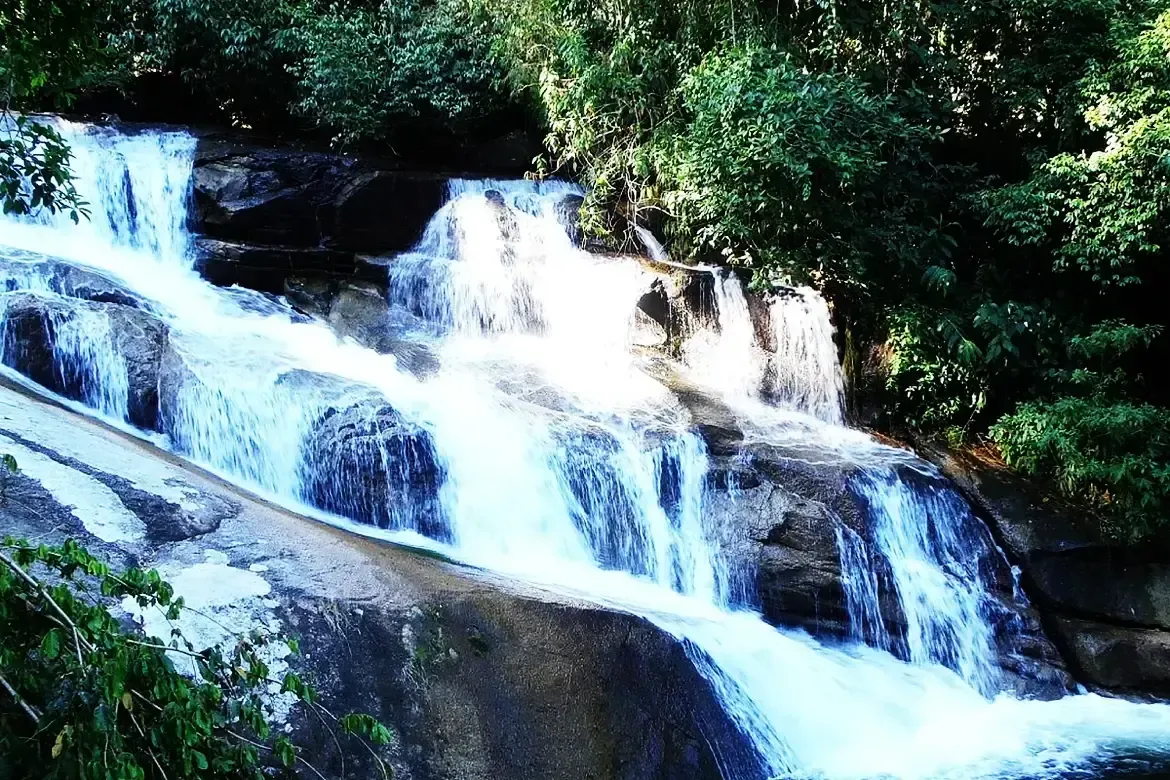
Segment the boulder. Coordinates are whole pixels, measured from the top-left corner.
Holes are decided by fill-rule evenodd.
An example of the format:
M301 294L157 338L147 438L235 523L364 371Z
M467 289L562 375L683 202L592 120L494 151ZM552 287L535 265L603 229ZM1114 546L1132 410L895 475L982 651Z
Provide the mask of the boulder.
M119 381L104 372L125 370L128 389L128 421L144 430L157 430L158 422L160 364L168 339L167 327L148 312L119 304L76 300L53 295L18 293L7 296L3 318L3 356L5 364L52 391L72 399L94 403L94 398L110 390L104 383ZM108 330L108 353L90 354L84 343L65 335L67 328L91 329L96 327Z
M1087 518L1054 497L1041 495L1034 487L1012 473L1001 463L978 459L972 455L949 451L927 441L915 441L915 448L920 455L933 463L961 489L974 506L990 519L1007 552L1014 560L1026 562L1045 555L1102 546L1100 533Z
M237 508L209 533L173 543L149 537L135 542L103 544L86 535L83 525L34 480L18 474L9 484L13 501L0 503L0 534L13 533L53 545L72 535L112 564L158 568L202 614L191 619L205 634L209 623L231 630L264 626L298 638L301 653L279 660L313 684L331 713L369 712L395 731L395 743L383 753L397 777L410 779L511 780L705 780L759 776L753 754L680 642L639 617L608 610L383 543L375 543L280 510L128 439L120 449L117 436L91 421L0 387L0 400L17 435L38 436L45 450L77 470L75 479L131 480L163 500L178 486L196 496L214 494ZM381 777L360 746L335 736L304 710L293 708L273 728L289 731L305 757L327 777ZM64 458L66 448L87 461Z
M582 196L574 194L567 194L556 204L556 213L559 221L572 241L574 246L582 247L584 243L584 232L581 225L581 210L585 200Z
M504 592L448 586L445 593L419 608L391 611L298 598L290 609L288 623L299 633L310 664L308 673L342 709L379 713L397 728L402 775L413 777L536 780L594 778L598 780L691 779L757 776L753 751L722 710L708 683L700 676L681 645L640 618L586 606L549 603ZM327 764L332 755L330 738L319 733L310 745ZM350 663L337 663L340 648Z
M410 332L420 332L424 327L415 317L386 303L384 286L364 281L344 280L339 281L297 276L284 280L283 294L297 311L326 321L340 337L353 339L359 343L383 354L393 354L403 368L421 378L433 374L439 367L438 359L425 344L405 337Z
M1125 693L1170 696L1170 634L1162 631L1124 627L1073 619L1057 618L1052 623L1056 634L1070 650L1073 663L1082 679L1094 687Z
M328 322L337 333L344 337L352 337L360 343L373 346L389 333L390 316L384 288L368 283L347 281L340 284L328 311Z
M912 491L947 491L949 486L924 463L891 449L883 457L870 449L870 458L853 458L840 445L818 438L825 432L795 421L787 437L769 436L770 443L745 436L734 409L675 374L665 359L643 356L641 366L669 387L690 414L693 426L705 439L710 460L705 516L738 578L732 585L735 600L757 607L772 624L799 628L829 639L882 637L895 654L904 655L907 624L888 564L875 548L874 512L856 484L868 474L893 474ZM978 517L967 515L964 528L990 592L987 608L1006 687L1036 697L1055 697L1071 686L1062 658L1045 635L1038 615L1026 599L1018 598L1012 570L995 547L993 539ZM847 554L866 561L873 582L872 607L865 626L852 625L847 592L851 573L842 565Z
M329 280L308 276L295 276L284 279L282 293L291 304L299 311L311 317L324 318L328 316L336 290L336 285Z
M111 277L94 270L82 268L45 255L17 250L2 249L0 256L0 291L42 290L47 289L62 296L103 303L114 303L134 308L147 308L124 284Z
M336 155L272 149L237 143L213 136L199 141L193 173L192 214L196 229L210 236L224 240L296 247L314 247L321 243L330 219L329 206L333 195L353 172L355 163Z
M990 524L1003 546L1022 571L1021 582L1048 624L1055 627L1053 635L1084 683L1103 689L1157 693L1166 690L1155 668L1163 648L1170 645L1170 556L1156 545L1140 550L1116 545L1103 537L1098 525L1080 511L1051 496L1044 496L1037 488L1009 472L1003 464L923 443L917 448L959 486Z
M445 473L429 433L407 419L388 404L375 396L341 408L328 408L306 437L302 459L302 491L305 502L328 512L362 523L393 530L413 530L440 541L449 539L450 531L444 519L439 496Z

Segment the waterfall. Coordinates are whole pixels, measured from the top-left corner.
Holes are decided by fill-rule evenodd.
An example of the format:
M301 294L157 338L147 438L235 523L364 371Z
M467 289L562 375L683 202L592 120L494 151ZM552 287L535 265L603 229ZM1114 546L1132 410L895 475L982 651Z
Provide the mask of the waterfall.
M851 487L871 514L871 539L849 529L838 532L854 639L835 645L770 625L731 598L731 560L705 506L712 458L676 395L639 370L629 351L634 309L651 278L637 261L594 256L572 246L559 220L558 200L576 188L559 183L456 180L418 245L389 264L389 299L415 343L434 352L439 369L424 379L265 295L210 287L192 272L184 219L195 142L183 133L120 133L63 123L60 129L74 149L79 188L94 214L81 228L45 217L0 220L0 258L10 265L2 294L5 329L17 295L60 304L63 290L41 260L50 255L105 275L167 326L157 441L179 454L284 505L371 535L440 548L453 557L641 616L677 638L756 754L724 769L729 780L781 777L1048 777L1093 775L1096 763L1117 756L1170 753L1170 708L1083 695L1049 702L1019 700L1000 691L989 665L990 629L980 555L997 554L955 494L938 481L905 478L877 444L866 443ZM807 418L800 435L838 435L840 382L827 307L809 290L770 304L771 342L761 339L739 279L711 271L718 321L687 348L691 371L732 400L746 425L770 401ZM55 324L54 361L94 412L126 423L129 376L113 347L109 326ZM906 619L905 636L893 636L880 617L878 561L886 567ZM888 652L904 645L906 659Z
M767 309L765 326L758 328L739 277L724 268L704 271L710 276L715 317L713 323L702 323L684 345L684 358L693 375L704 385L714 389L733 405L759 408L761 401L838 426L843 424L844 391L842 370L833 337L834 332L827 302L814 289L795 288L773 295ZM758 335L759 329L767 332L762 340Z
M864 497L873 516L877 550L889 562L900 604L907 623L906 638L910 659L921 664L936 663L951 668L976 689L990 696L999 691L991 626L987 616L991 596L986 590L978 552L995 549L984 528L971 514L962 498L941 484L928 484L917 489L892 472L865 474L854 488ZM890 639L878 633L877 644L890 646ZM858 601L871 598L869 590Z
M844 385L841 365L833 336L833 328L828 306L824 298L810 288L798 288L790 293L775 295L769 309L771 336L775 343L771 367L772 382L769 392L775 402L807 413L823 421L837 425L843 425Z

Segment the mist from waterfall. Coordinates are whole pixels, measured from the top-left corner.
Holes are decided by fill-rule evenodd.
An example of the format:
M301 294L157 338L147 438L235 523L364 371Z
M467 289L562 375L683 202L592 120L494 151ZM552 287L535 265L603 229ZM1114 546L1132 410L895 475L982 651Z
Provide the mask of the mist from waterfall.
M991 630L969 511L947 487L905 479L894 466L900 456L841 428L841 382L827 305L810 290L770 302L767 328L758 327L738 277L712 270L716 317L683 347L692 378L729 400L742 422L776 407L800 419L796 435L848 440L864 457L854 489L874 516L874 539L839 533L854 641L827 645L799 631L776 629L732 597L730 561L705 506L710 456L686 409L666 386L642 372L630 349L635 310L653 275L636 260L594 256L571 245L556 205L572 184L457 180L417 246L389 263L389 298L414 343L434 353L439 368L422 378L267 295L207 285L191 269L185 210L195 142L183 133L118 133L61 123L75 154L79 188L93 209L93 220L80 227L55 219L0 220L0 245L61 258L110 274L170 327L165 367L178 390L164 401L159 444L285 505L371 535L442 549L456 558L642 616L678 638L756 754L725 769L729 780L783 777L1081 777L1128 755L1170 756L1170 708L1081 695L1050 702L1019 700L1002 690L986 662ZM124 365L116 363L109 327L56 326L59 370L69 372L96 414L126 424ZM5 251L11 260L0 312L18 292L53 300L63 291L34 270L38 257ZM879 556L889 572L908 624L898 636L882 623L876 567ZM340 416L358 433L345 452L314 446L315 430ZM746 432L764 438L779 429L770 417ZM365 477L338 466L343 455L369 467ZM362 432L395 430L391 448ZM386 484L371 492L368 474L383 475Z

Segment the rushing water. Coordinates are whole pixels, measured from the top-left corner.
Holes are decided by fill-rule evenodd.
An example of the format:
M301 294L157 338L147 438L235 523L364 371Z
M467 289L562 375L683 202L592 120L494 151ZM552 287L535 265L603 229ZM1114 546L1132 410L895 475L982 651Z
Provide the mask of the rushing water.
M713 269L716 318L699 326L682 350L691 375L734 410L750 439L836 441L857 467L852 489L869 512L872 539L844 527L838 534L853 642L829 646L801 633L775 629L732 598L730 562L704 504L710 457L685 408L669 389L640 371L629 347L633 312L653 276L636 262L595 257L574 248L560 222L557 199L574 188L560 183L458 181L416 248L390 263L389 298L416 345L431 352L439 368L422 378L265 295L211 287L192 273L184 215L195 142L180 133L123 134L62 124L75 152L79 187L93 207L93 219L81 226L49 218L0 221L0 244L69 260L113 275L169 327L160 444L291 507L364 522L358 529L443 548L462 559L636 613L678 637L757 756L723 767L728 778L809 777L1049 777L1106 775L1127 762L1170 757L1170 708L1081 695L1050 702L1019 700L1003 692L994 663L986 577L994 546L960 499L935 474L908 476L882 448L841 427L841 386L827 307L811 290L779 297L768 308L770 336L760 338L739 279ZM53 324L55 369L93 411L124 425L129 418L129 379L106 314L83 307L85 314ZM12 251L0 304L4 313L19 290L51 302L64 291L61 281ZM886 627L878 602L886 577L905 615L905 628ZM4 314L5 361L15 363L9 318Z

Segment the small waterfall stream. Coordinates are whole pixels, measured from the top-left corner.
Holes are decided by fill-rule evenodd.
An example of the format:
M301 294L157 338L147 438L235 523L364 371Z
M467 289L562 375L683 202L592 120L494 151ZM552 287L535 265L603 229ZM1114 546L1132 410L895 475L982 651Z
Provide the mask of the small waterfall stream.
M0 295L6 364L13 364L10 301L25 294L50 303L64 293L57 278L34 270L46 255L109 274L170 328L162 368L176 390L161 400L159 444L286 505L367 533L447 550L454 557L643 616L678 638L756 754L724 768L729 780L787 777L1091 777L1116 756L1170 756L1170 708L1079 694L1052 702L1020 700L1002 691L993 665L983 556L1000 554L960 498L936 477L906 478L897 456L841 426L841 387L827 306L809 290L770 303L771 344L761 344L739 279L713 270L717 320L683 348L691 374L733 409L750 437L793 436L848 443L841 456L862 458L852 488L872 516L872 540L846 529L838 533L853 641L835 645L770 625L731 596L731 561L706 506L711 457L685 406L666 386L639 370L629 348L633 313L652 273L635 261L597 257L574 248L557 218L556 201L572 184L457 180L416 248L389 263L389 299L414 344L433 353L439 368L423 377L293 311L285 302L245 290L212 288L192 271L184 216L195 142L183 133L120 133L63 123L61 129L74 148L79 186L93 209L93 220L79 227L58 219L0 220L0 254L10 259ZM126 365L119 362L110 325L82 318L53 323L56 367L95 414L125 425L130 418ZM903 636L882 622L877 558L883 561L907 621Z

